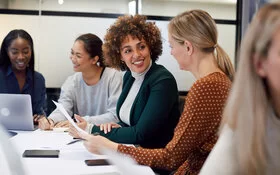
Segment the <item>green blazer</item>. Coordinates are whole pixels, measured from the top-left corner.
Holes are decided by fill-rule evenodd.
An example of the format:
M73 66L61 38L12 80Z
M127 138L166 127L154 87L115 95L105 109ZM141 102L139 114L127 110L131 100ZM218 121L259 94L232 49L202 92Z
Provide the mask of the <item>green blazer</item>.
M122 105L127 96L132 85L135 79L131 76L131 72L127 71L124 76L123 89L117 104L117 115L120 121L121 128L112 128L111 132L104 134L97 126L93 126L92 133L98 132L103 136L115 142L129 144L138 144L143 147L148 148L159 148L163 147L172 139L174 130L180 116L178 99L179 99L176 81L171 73L164 67L155 63L153 63L150 69L146 74L143 82L131 108L130 121L131 127L122 122L119 116L119 112Z

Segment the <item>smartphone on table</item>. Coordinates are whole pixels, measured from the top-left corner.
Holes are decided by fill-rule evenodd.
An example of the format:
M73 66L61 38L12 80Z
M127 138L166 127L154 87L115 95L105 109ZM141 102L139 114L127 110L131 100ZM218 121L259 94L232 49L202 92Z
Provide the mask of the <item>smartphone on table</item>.
M85 163L89 166L100 166L111 165L108 161L107 159L92 159L88 160L85 160Z

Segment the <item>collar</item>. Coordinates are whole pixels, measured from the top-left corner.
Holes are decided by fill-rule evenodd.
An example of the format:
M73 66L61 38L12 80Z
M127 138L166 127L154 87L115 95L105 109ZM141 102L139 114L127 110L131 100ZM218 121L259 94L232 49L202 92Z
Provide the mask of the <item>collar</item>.
M13 72L11 66L9 65L7 69L6 76L8 76L12 74Z
M150 60L150 63L148 67L145 71L141 73L137 73L132 71L131 72L132 77L135 77L133 78L138 79L145 76L146 74L150 69L152 65L152 60Z
M32 79L33 75L32 77L32 72L29 67L28 69L27 67L27 70L26 77L27 75L26 80L32 80L33 78ZM9 76L15 73L13 71L10 64L7 69L6 76Z

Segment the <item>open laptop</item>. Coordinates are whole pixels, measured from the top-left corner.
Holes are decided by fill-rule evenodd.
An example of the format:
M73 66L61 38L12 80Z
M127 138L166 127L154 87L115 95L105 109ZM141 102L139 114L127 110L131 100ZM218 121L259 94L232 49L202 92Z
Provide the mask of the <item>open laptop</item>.
M31 96L27 94L0 94L0 122L6 129L11 130L22 130L27 131L34 130L33 118L32 111Z

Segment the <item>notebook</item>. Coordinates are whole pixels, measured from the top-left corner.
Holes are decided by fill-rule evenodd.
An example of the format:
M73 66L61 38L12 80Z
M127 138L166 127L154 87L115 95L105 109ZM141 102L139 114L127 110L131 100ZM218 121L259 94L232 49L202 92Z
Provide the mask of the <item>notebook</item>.
M6 129L11 130L22 130L27 131L34 130L33 118L32 111L31 96L27 94L0 94L0 122Z

